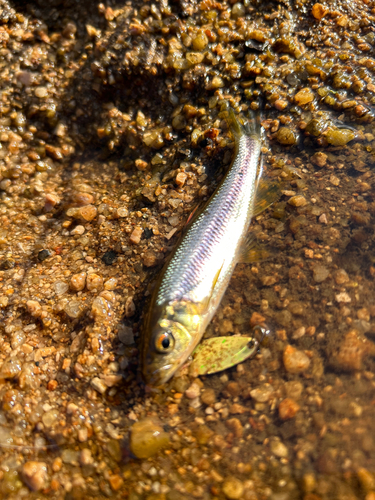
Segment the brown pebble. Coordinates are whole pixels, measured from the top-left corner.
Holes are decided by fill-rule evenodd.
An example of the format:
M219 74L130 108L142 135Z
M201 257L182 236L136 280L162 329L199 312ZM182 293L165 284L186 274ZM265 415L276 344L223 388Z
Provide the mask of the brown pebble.
M50 380L47 385L47 389L51 391L53 391L57 388L58 384L59 383L55 380Z
M70 284L70 286L71 290L75 291L75 292L83 290L85 286L86 282L86 273L84 272L80 272L82 273L75 274L71 277Z
M112 489L112 490L117 491L121 488L124 482L120 475L116 474L109 476L109 482Z
M240 393L240 388L238 383L236 382L229 382L226 387L226 389L230 396L235 397L237 397Z
M320 20L324 17L326 16L329 11L329 9L325 6L320 3L315 3L312 8L312 15L313 15L315 19Z
M338 349L334 348L330 357L332 365L337 369L351 372L361 370L363 369L363 361L368 357L375 355L375 345L365 337L361 335L354 329L346 334Z
M178 186L181 187L184 185L187 178L187 174L183 172L179 172L176 177L175 181Z
M301 207L306 205L307 203L307 201L305 197L301 195L297 195L292 197L288 200L288 204L289 204L295 207Z
M90 204L80 208L78 212L80 218L87 222L89 222L93 220L97 215L97 210L95 206Z
M147 267L151 267L155 266L158 262L158 255L154 252L151 250L147 250L149 251L146 251L142 258L142 260L143 264Z
M250 320L250 326L252 327L263 324L266 318L260 314L256 312L253 312L251 317Z
M278 409L281 420L286 420L294 418L297 412L299 411L300 407L297 402L290 398L285 398L280 404Z
M237 418L232 418L230 419L229 419L225 422L227 427L234 433L235 437L240 438L243 436L244 429L239 419Z
M295 94L294 99L297 105L301 106L309 103L313 101L315 96L314 95L313 91L309 88L304 88Z
M84 192L75 192L72 197L73 202L76 206L81 207L89 205L93 203L94 201L94 197L90 193Z
M91 291L95 290L97 291L101 290L101 289L103 285L103 278L97 274L96 273L92 273L87 276L86 282L86 286L87 290Z
M208 405L212 405L216 403L216 395L214 390L212 389L205 389L201 396L201 400L204 404Z
M197 382L193 382L188 389L186 389L185 393L186 397L190 399L194 399L197 397L199 397L201 389L199 384Z
M135 165L137 169L141 171L145 171L147 169L148 165L149 164L145 161L141 159L137 159L136 161L135 159Z
M297 349L290 345L285 348L283 355L283 361L285 369L290 373L300 373L306 371L310 365L310 360L305 353Z
M130 242L135 245L139 244L143 233L143 229L141 227L137 226L136 226L132 232L130 236Z
M47 472L47 467L46 463L42 462L32 461L28 461L23 465L22 470L22 475L25 482L30 489L34 491L39 491L47 487L47 481L48 477Z
M34 317L40 317L40 315L42 311L41 305L37 301L33 300L29 300L26 304L29 313Z
M316 152L310 159L311 163L312 163L321 168L325 166L326 165L328 156L325 153L321 152Z

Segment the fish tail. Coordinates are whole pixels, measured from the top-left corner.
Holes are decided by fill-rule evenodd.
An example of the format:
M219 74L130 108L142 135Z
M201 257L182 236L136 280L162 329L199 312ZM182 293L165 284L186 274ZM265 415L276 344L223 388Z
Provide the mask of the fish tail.
M261 117L260 112L256 112L250 109L248 113L248 117L247 121L243 124L240 120L235 114L231 107L228 112L228 123L231 131L236 141L243 135L247 135L256 138L261 138L262 134Z

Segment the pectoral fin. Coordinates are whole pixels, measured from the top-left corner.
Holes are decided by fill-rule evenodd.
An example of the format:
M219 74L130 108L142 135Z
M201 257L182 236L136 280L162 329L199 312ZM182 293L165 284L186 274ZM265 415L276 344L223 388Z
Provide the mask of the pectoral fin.
M270 259L274 256L271 251L264 248L259 247L253 235L250 232L247 237L243 246L242 251L240 255L239 262L244 263L250 263L259 262Z
M215 287L219 278L221 272L224 265L224 260L214 277L213 281L211 285L210 291L206 298L201 302L200 307L200 313L202 314L206 312L209 306Z
M230 336L228 337L217 337L204 340L196 349L193 355L193 360L188 370L192 376L197 376L215 373L232 367L242 362L248 358L256 354L260 343L252 337L246 337Z

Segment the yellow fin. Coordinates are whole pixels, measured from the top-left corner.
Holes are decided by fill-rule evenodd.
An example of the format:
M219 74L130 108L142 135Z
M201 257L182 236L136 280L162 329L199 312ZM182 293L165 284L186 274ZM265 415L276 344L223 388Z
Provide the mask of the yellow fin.
M270 259L274 256L271 251L264 248L259 247L251 232L247 237L244 244L240 255L239 262L244 263L250 263L259 262Z
M281 186L280 182L271 179L267 178L261 178L258 182L255 198L253 216L254 217L260 214L264 211L276 201L281 195Z

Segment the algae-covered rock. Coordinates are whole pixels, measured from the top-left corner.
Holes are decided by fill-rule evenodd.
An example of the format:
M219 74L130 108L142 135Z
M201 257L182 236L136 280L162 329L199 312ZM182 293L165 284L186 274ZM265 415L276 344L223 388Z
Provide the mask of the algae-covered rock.
M169 444L169 435L166 433L158 420L154 418L146 418L136 423L131 427L130 448L131 452L138 458L143 459L148 458L154 455Z

